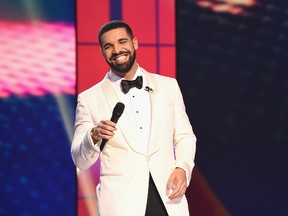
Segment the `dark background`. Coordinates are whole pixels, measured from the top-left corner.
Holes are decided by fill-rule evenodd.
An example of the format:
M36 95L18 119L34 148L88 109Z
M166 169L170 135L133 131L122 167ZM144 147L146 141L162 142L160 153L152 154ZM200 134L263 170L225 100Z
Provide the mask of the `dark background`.
M287 138L288 128L288 90L287 57L288 1L275 1L261 0L253 7L245 8L245 15L234 15L227 12L218 13L209 8L202 8L196 5L196 1L176 1L177 9L177 78L181 87L189 116L198 139L197 146L196 164L218 198L233 215L283 216L288 214L288 169L288 142Z

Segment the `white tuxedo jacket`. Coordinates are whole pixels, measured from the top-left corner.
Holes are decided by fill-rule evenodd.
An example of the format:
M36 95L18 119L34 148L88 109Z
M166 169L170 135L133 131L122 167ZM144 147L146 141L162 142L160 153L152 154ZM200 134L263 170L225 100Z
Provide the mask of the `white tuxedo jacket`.
M177 167L183 168L186 172L188 183L189 184L194 163L194 159L196 147L196 139L186 113L181 92L175 79L149 73L142 68L149 86L154 90L150 95L151 107L151 128L149 145L147 154L142 154L135 144L138 140L136 128L125 111L125 109L117 124L117 130L113 138L109 140L101 154L98 146L93 144L90 135L91 128L95 126L102 120L110 119L114 107L119 100L110 80L107 75L102 81L78 95L75 124L75 132L71 148L71 153L75 165L81 169L86 169L92 166L99 157L100 161L100 180L96 192L98 201L97 205L100 216L143 216L145 213L148 191L149 173L150 172L165 206L170 216L182 216L189 215L188 205L185 195L181 198L173 200L169 200L166 191L167 181L172 171Z

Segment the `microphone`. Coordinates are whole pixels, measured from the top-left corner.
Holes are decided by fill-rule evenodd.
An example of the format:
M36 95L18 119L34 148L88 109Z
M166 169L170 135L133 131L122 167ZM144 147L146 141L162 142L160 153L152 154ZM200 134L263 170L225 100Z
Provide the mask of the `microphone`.
M153 91L153 89L148 86L145 86L145 91L149 92L150 93L154 92Z
M109 120L115 123L117 123L119 118L120 118L124 110L125 106L123 103L119 102L115 105L115 106L113 110L111 119ZM102 142L100 146L100 151L102 151L105 145L108 141L108 139L102 139Z

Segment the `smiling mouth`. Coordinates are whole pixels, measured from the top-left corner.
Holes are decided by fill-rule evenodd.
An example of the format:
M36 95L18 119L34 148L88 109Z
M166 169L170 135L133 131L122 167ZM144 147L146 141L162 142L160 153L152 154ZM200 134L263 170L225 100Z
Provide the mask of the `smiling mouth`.
M123 53L119 54L111 58L111 60L118 64L124 63L127 59L128 53Z

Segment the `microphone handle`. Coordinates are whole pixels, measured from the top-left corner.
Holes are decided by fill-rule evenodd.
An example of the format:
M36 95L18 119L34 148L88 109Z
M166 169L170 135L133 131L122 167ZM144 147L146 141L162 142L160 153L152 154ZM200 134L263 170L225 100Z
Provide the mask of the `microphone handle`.
M119 102L115 105L115 106L113 110L112 115L110 121L115 122L113 123L117 123L122 114L124 110L125 106L123 103ZM108 139L102 139L102 141L100 147L100 151L102 151L105 145L108 141Z
M105 145L108 141L108 139L102 139L102 141L100 147L100 151L102 151Z
M115 123L117 123L119 118L120 118L120 116L114 115L113 114L110 120L111 121ZM108 139L102 139L102 141L100 147L100 151L102 151L105 145L108 141Z

